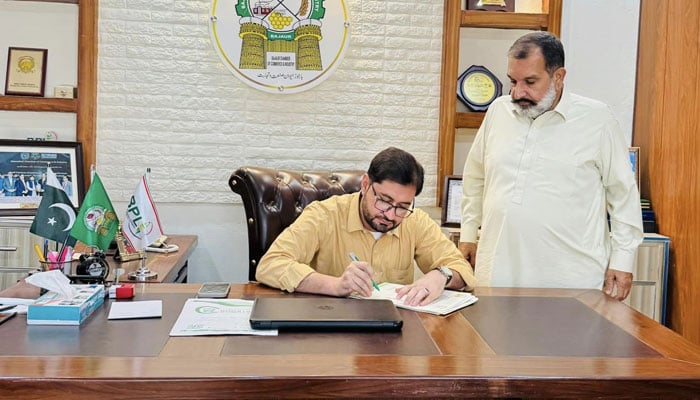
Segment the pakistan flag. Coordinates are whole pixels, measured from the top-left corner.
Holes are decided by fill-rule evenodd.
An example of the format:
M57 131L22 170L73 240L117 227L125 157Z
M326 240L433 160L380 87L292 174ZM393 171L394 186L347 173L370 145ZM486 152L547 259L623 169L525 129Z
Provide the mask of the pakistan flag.
M75 245L76 240L69 236L72 227L76 218L76 215L71 202L64 190L60 188L58 181L54 173L49 168L47 172L47 184L44 189L44 194L38 208L34 219L30 228L30 232L42 237L62 243L67 239L66 245L71 246Z
M71 236L89 246L97 247L103 251L107 250L117 231L119 222L111 202L97 173L95 173L90 187L84 199L71 232Z

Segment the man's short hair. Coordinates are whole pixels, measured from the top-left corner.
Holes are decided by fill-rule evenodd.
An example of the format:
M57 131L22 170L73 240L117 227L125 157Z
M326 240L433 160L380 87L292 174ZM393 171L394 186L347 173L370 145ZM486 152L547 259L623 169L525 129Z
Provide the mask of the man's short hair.
M529 57L535 48L539 48L544 58L546 71L551 75L559 68L564 67L565 57L563 46L560 40L550 32L544 31L537 31L525 35L516 40L508 51L508 56L517 59L524 59Z
M395 147L389 147L376 155L371 162L367 173L371 181L380 183L387 179L402 185L413 185L416 189L415 195L418 196L422 190L424 178L424 170L420 163L409 153Z

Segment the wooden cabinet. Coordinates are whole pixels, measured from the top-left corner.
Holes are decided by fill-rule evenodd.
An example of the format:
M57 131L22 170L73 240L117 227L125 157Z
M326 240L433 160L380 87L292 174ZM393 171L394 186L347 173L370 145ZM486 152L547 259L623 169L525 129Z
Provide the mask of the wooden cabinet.
M95 164L96 140L96 99L97 77L97 0L32 0L36 2L67 3L74 4L78 7L78 59L78 94L77 99L69 99L38 97L12 96L0 96L0 110L21 111L56 112L67 112L76 114L76 141L81 142L83 151L83 168L87 186L89 182L89 170L91 165ZM51 31L52 27L44 27L47 32Z
M666 301L670 239L663 235L647 233L638 249L635 259L634 279L631 292L625 303L649 317L663 324L666 324Z
M459 74L463 71L458 71L460 47L460 32L462 28L484 28L507 29L546 30L551 32L558 36L560 32L562 0L541 0L541 13L497 12L464 10L464 0L444 0L444 9L441 85L438 148L438 189L437 204L441 204L443 185L445 176L454 174L454 162L455 128L478 128L483 119L485 112L458 112L456 100L457 81ZM518 11L518 0L514 0Z
M36 269L40 267L34 248L35 245L39 245L42 249L44 239L29 232L29 228L33 219L26 218L18 219L2 218L0 221L0 290L10 286L20 279L26 276L29 270ZM54 247L54 241L50 244Z

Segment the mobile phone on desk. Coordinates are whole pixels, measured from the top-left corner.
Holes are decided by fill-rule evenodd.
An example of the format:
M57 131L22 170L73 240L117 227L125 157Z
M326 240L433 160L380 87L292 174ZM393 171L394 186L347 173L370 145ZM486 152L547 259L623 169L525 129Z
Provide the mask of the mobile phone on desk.
M16 312L1 312L0 315L0 324L1 324L8 320L16 315Z
M207 282L202 284L197 294L197 297L202 298L223 298L227 297L230 290L230 284L222 282Z

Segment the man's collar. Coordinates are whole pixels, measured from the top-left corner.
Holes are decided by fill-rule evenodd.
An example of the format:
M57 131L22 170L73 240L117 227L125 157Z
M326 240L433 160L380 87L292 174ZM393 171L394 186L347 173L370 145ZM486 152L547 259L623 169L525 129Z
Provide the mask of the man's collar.
M560 99L557 105L553 110L561 115L566 121L570 115L572 107L572 101L570 93L566 90L562 88L562 94Z

